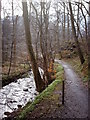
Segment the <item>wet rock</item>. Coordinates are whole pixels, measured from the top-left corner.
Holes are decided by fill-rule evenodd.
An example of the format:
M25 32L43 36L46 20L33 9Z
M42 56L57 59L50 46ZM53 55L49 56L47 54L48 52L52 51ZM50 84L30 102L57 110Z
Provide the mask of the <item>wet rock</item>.
M76 48L76 45L72 44L74 45L71 47Z
M34 93L34 95L37 95L37 93Z
M3 114L8 116L12 114L9 112L3 112L5 113Z
M15 101L8 101L11 103L18 102L14 100Z
M33 94L37 92L38 91L35 91L36 88L33 76L30 76L30 78L26 78L18 79L17 82L13 82L8 85L4 87L0 90L0 111L1 109L0 114L0 119L2 119L5 114L9 119L12 115L8 115L11 113L8 113L16 110L17 110L18 107L19 111L23 105L24 107L26 103L27 104L28 101L32 101L31 102L35 99L36 95ZM7 110L7 111L6 111L5 107L6 109L7 107ZM8 106L9 104L10 106L10 107ZM13 117L12 120L14 120ZM3 106L3 111L2 109ZM9 111L10 112L6 112L8 111Z
M71 53L73 50L73 48L70 48Z
M18 80L13 81L16 83L17 81Z
M28 91L28 88L24 88L23 91Z
M31 86L28 88L31 89L33 87Z
M20 107L21 109L22 105L17 105L19 109Z

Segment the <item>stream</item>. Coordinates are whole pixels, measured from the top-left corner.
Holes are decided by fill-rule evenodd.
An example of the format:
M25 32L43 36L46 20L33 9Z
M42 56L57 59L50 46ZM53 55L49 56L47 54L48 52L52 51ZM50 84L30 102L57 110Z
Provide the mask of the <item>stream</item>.
M22 106L24 106L30 101L32 102L38 94L38 91L37 93L36 88L33 75L32 71L27 74L29 74L28 76L30 77L19 79L16 81L9 84L5 86L1 89L0 90L0 119L5 118L3 117L8 117L3 113L8 112L12 112L16 110L17 108L18 110L18 106L24 107ZM42 72L41 68L40 71L41 72Z

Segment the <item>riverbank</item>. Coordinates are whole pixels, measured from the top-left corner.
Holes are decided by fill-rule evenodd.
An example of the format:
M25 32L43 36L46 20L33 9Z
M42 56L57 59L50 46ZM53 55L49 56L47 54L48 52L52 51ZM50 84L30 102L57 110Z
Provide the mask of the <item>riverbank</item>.
M57 106L61 105L61 102L58 103L59 97L60 99L62 98L58 95L63 93L61 93L62 92L62 86L62 81L64 77L64 71L62 66L61 65L57 66L59 65L56 65L57 68L56 73L57 71L56 76L56 80L54 81L49 85L48 86L43 92L38 95L32 103L26 103L28 104L24 107L19 109L20 110L15 111L12 113L6 118L5 119L5 120L10 119L15 120L13 119L17 120L15 119L21 120L21 119L25 120L27 118L25 118L29 112L34 111L37 107L39 104L40 103L49 99L49 103L50 101L54 101L51 103L55 104L53 103L56 98L57 100L56 99L57 103L56 101ZM55 95L53 94L55 91L56 94ZM47 107L46 110L47 112ZM61 91L61 92L58 92L60 91Z
M72 67L68 64L62 61L57 60L56 62L61 63L64 68L66 80L65 81L65 103L66 104L62 105L62 87L60 86L63 86L59 83L56 85L54 90L49 96L45 97L44 96L42 97L43 99L36 104L35 103L34 109L30 111L30 106L28 106L29 110L28 112L24 111L25 115L21 110L21 116L19 116L18 120L36 120L56 119L58 120L62 118L66 119L67 118L72 118L70 119L77 118L77 119L80 118L87 119L88 115L88 95L87 88L82 84L83 82L74 71ZM52 82L51 86L53 84Z

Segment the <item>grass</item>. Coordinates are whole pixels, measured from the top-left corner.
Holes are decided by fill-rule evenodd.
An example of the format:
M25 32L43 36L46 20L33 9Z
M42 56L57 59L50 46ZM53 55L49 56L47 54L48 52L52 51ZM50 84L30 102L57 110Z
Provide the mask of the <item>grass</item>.
M64 77L64 70L62 66L58 64L57 63L56 75L56 79L59 80L61 79L61 81Z
M26 104L28 105L24 107L23 110L22 110L17 118L17 120L24 120L26 115L30 112L32 112L37 104L39 104L43 99L44 101L46 97L47 99L52 93L57 85L61 83L63 79L64 71L63 67L61 65L57 64L55 64L56 74L56 80L54 81L49 85L48 86L43 92L38 95L32 103L28 104ZM59 77L60 74L61 77Z

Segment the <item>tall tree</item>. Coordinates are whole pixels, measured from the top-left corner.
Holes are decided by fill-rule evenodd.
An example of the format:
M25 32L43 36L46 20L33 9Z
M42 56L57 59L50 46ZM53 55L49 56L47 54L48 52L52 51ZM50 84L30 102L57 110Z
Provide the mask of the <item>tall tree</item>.
M81 64L83 64L85 60L82 52L80 46L76 32L76 30L74 22L74 16L72 10L71 2L69 2L69 6L71 19L72 28L74 39L75 40L78 52Z
M48 68L50 60L49 58L48 51L48 42L47 44L48 40L47 42L48 38L48 34L49 30L48 32L49 20L49 12L50 6L49 2L48 4L45 2L41 2L41 28L39 29L43 30L43 29L42 23L43 24L42 18L44 17L45 31L44 41L42 37L43 31L41 31L41 40L42 38L41 42L43 42L42 45L41 49L42 48L43 48L42 52L43 58L43 63L45 74L45 75L47 78L49 84L51 78L49 73L48 72ZM43 11L43 15L42 13Z
M89 14L88 20L88 40L87 38L88 45L87 43L88 47L88 89L89 87L88 96L88 102L89 104L88 109L89 107L88 112L88 117L90 120L90 16ZM90 0L89 2L89 12L90 14Z
M39 70L38 69L37 63L35 57L32 45L31 36L30 30L28 17L28 13L27 2L25 1L23 2L22 3L23 7L23 11L24 23L25 28L26 40L27 45L30 57L30 60L32 67L33 72L36 85L37 91L40 92L44 89L44 82L41 77L40 74Z
M65 41L65 2L63 2L64 12L64 17L63 22L64 20L63 27L63 38Z
M2 35L1 22L1 0L0 1L0 89L2 86Z
M68 11L67 16L67 29L68 41L70 40L70 24L69 20L70 22L69 14L69 10L67 6L67 13Z
M87 43L88 47L88 69L89 81L90 79L90 14L89 14L88 21L88 41L87 39L88 45ZM90 13L90 0L89 2L89 13Z

